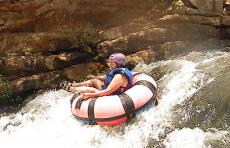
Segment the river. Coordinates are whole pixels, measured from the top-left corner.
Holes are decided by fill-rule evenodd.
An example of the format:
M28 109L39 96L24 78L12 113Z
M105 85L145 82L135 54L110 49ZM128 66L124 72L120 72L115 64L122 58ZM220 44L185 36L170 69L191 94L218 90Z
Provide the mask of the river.
M5 112L0 114L0 147L14 148L17 147L30 148L53 147L61 148L92 147L109 147L140 148L144 147L189 148L222 148L230 147L230 88L230 53L222 50L217 50L197 52L192 52L166 60L148 63L140 63L135 67L134 71L144 72L157 80L159 105L143 112L129 123L123 125L112 127L93 125L89 125L75 119L71 113L69 104L70 94L63 90L51 90L36 96L31 101L27 101L23 107L14 113L10 113Z

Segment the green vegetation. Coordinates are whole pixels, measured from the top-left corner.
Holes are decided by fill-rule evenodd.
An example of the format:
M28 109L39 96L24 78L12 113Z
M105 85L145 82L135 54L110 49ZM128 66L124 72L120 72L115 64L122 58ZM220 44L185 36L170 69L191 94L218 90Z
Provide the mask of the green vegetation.
M1 75L0 76L0 104L4 103L8 103L12 102L12 99L11 99L13 95L12 93L12 89L8 81Z

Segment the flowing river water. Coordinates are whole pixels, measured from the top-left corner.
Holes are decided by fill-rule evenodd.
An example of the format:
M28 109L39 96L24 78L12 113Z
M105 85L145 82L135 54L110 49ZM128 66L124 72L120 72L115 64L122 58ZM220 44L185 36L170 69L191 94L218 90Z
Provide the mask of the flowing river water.
M119 147L129 148L133 147L137 148L148 147L185 148L223 148L230 147L230 121L229 117L230 109L230 53L223 50L211 50L213 51L191 52L186 54L169 60L154 62L147 64L141 63L136 66L134 71L144 72L157 80L159 105L143 112L129 123L123 125L111 127L95 125L89 125L75 119L71 113L69 104L70 94L63 90L52 90L37 96L26 103L21 109L14 113L9 113L5 112L0 114L0 147L14 148L17 147L30 148L53 147L62 148L91 147Z

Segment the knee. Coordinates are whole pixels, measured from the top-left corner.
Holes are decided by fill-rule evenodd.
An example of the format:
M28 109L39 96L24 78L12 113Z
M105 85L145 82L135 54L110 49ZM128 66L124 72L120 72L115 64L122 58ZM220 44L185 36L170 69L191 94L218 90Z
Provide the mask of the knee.
M101 81L99 79L93 78L95 79L91 79L91 81L93 84L97 84Z
M97 86L97 89L102 89L100 88L103 83L104 82L98 79L95 79L93 83L94 83L94 86Z

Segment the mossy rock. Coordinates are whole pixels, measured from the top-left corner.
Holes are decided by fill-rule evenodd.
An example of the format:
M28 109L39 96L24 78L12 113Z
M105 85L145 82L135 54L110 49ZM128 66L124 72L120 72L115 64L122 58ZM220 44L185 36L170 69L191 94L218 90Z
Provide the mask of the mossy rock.
M12 96L13 96L12 92L12 88L8 81L1 75L0 76L0 104L3 104L12 102Z

